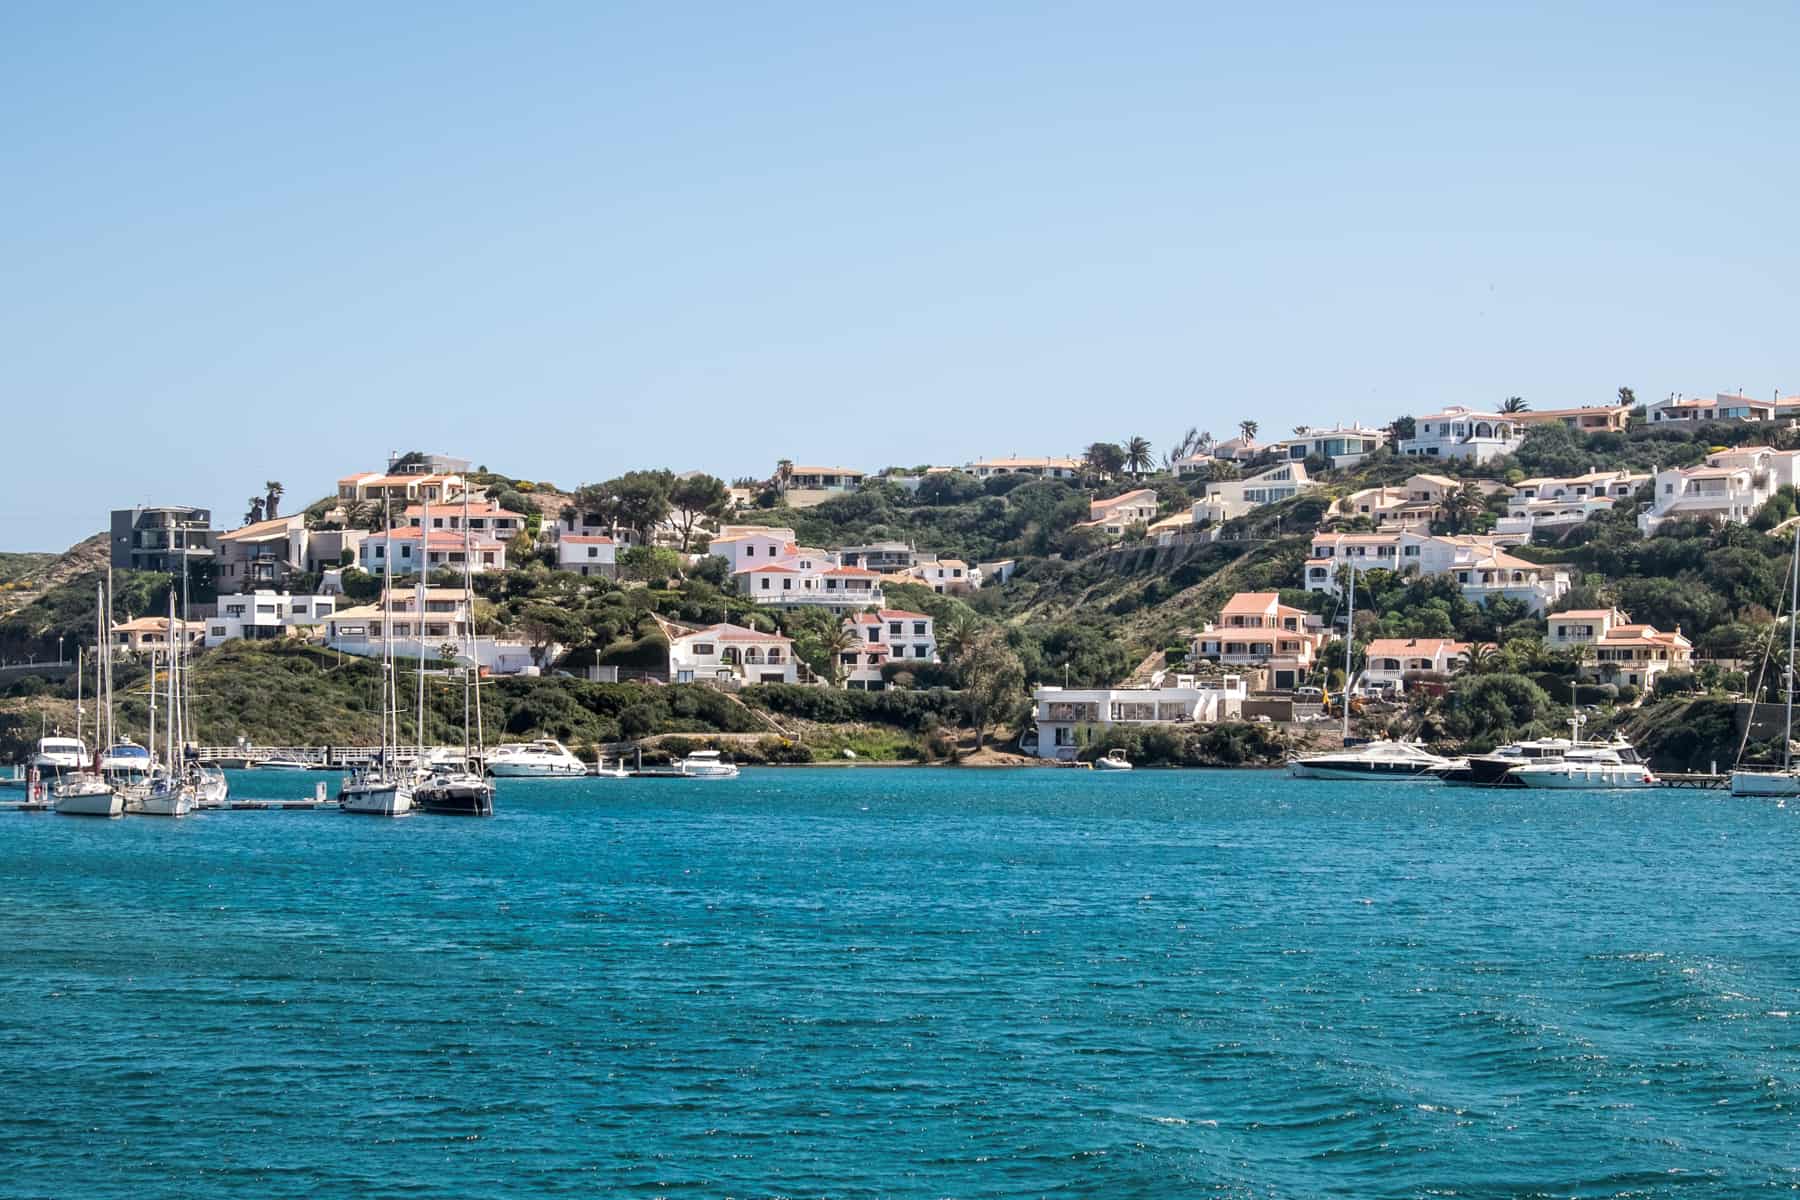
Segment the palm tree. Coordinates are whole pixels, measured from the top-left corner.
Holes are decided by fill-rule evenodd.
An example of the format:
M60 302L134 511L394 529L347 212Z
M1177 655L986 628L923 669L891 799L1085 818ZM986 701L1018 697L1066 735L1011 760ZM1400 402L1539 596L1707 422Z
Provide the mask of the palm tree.
M1529 405L1519 396L1508 396L1503 402L1499 411L1503 414L1515 414L1529 411Z
M1475 480L1467 480L1460 488L1445 497L1446 517L1453 533L1461 533L1469 531L1486 506L1485 495Z
M244 519L246 525L258 523L264 519L264 498L260 496L255 496L249 499L247 512Z
M1123 447L1125 458L1124 465L1126 470L1135 477L1152 468L1155 464L1151 443L1141 436L1135 436L1128 439Z
M1166 471L1175 472L1178 463L1199 449L1199 441L1200 435L1197 427L1191 427L1163 454L1163 464Z
M821 649L826 658L827 676L832 686L837 687L843 682L844 666L844 656L860 649L863 644L853 629L840 622L821 636Z
M1254 420L1244 420L1239 423L1240 435L1245 443L1253 442L1260 425Z
M981 633L982 623L971 611L960 610L938 631L938 645L945 658L954 664L974 642Z
M279 505L284 492L283 485L278 481L267 481L265 485L265 496L264 519L273 519L277 517Z
M1473 674L1484 674L1496 666L1497 651L1492 643L1476 642L1469 647L1466 661L1468 671Z
M773 482L777 495L785 495L794 472L794 465L791 459L784 459L778 461Z

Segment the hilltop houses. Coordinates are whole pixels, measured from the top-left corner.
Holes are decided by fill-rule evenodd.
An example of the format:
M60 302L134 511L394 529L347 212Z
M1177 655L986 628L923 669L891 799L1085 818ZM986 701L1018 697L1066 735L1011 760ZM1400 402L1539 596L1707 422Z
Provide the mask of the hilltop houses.
M1627 404L1617 404L1563 409L1539 410L1526 410L1510 415L1512 420L1519 425L1528 428L1534 425L1561 424L1584 434L1603 432L1622 432L1626 430L1634 406Z
M557 569L582 575L616 579L618 572L615 541L609 535L567 533L556 538Z
M218 595L216 603L216 614L204 622L204 645L211 647L236 639L262 640L315 633L337 610L344 597L333 594L291 594L268 589L259 589L251 592Z
M1470 644L1442 638L1374 638L1364 647L1363 685L1371 687L1404 689L1425 679L1440 681L1458 672L1468 664Z
M396 577L446 569L463 572L466 559L470 572L479 574L506 569L506 546L504 542L446 530L425 530L418 527L402 527L365 536L358 549L358 563L362 570L375 576L391 570Z
M1650 625L1634 623L1617 608L1563 611L1550 615L1548 645L1561 649L1587 646L1589 655L1580 667L1583 679L1626 684L1648 689L1665 672L1692 668L1692 643L1678 630L1672 633L1660 631Z
M1158 497L1154 489L1138 488L1111 498L1090 500L1089 520L1075 524L1075 528L1096 530L1108 537L1117 538L1133 525L1147 525L1157 517Z
M111 631L115 649L133 653L164 652L184 641L190 646L199 644L205 633L203 623L160 616L146 616L112 624Z
M1249 690L1244 676L1232 674L1211 680L1185 674L1161 680L1149 687L1089 688L1040 687L1034 692L1035 746L1027 743L1026 750L1046 759L1073 761L1079 754L1084 729L1098 733L1115 725L1184 724L1212 723L1239 719Z
M1778 451L1766 446L1749 446L1710 454L1701 466L1668 469L1657 472L1653 482L1654 492L1650 507L1638 515L1639 529L1646 535L1655 535L1669 522L1706 517L1728 523L1746 523L1780 488L1800 482L1800 451Z
M1237 480L1216 480L1205 483L1206 495L1191 507L1191 522L1207 521L1220 524L1244 515L1261 506L1286 499L1317 486L1310 480L1303 462L1282 462Z
M209 509L181 505L152 505L110 511L110 561L113 568L178 573L185 563L210 561L214 554L214 540Z
M783 499L789 508L806 508L814 506L834 497L853 493L861 487L867 476L866 472L844 467L818 466L793 466L787 473L783 483Z
M965 595L977 589L982 581L980 573L963 560L954 558L940 558L918 563L900 574L899 578L907 582L923 583L939 594L954 595Z
M1340 575L1345 568L1380 569L1426 576L1449 575L1457 582L1464 596L1477 604L1502 596L1523 602L1532 612L1544 612L1567 592L1572 584L1567 572L1521 559L1507 552L1497 538L1481 536L1438 536L1405 529L1389 533L1319 533L1313 537L1310 555L1303 568L1305 589L1335 593L1341 590Z
M978 479L985 480L999 475L1022 474L1042 478L1073 480L1079 478L1084 470L1081 459L1064 457L1022 457L1014 456L979 460L968 463L964 469Z
M1497 533L1522 535L1528 539L1537 529L1559 529L1584 522L1595 513L1610 510L1619 499L1631 499L1652 476L1622 471L1597 471L1578 476L1527 479L1518 483L1508 501L1508 510L1495 527Z
M1790 420L1800 415L1800 397L1760 399L1737 394L1718 393L1711 400L1675 395L1644 405L1646 420L1651 424L1690 422L1767 422L1779 419Z
M1292 436L1278 440L1269 447L1278 458L1297 463L1310 458L1322 458L1333 468L1344 468L1360 464L1388 441L1388 431L1355 424L1350 426L1337 425L1329 429L1303 427Z
M1399 441L1398 448L1400 454L1413 457L1466 459L1475 463L1484 463L1517 450L1523 439L1523 429L1513 415L1480 412L1461 407L1452 407L1416 418L1414 437Z
M375 602L335 610L325 620L325 644L332 649L357 656L379 658L390 635L398 661L423 657L430 664L461 657L468 637L476 664L484 671L498 675L537 674L539 669L527 644L518 641L474 635L471 595L459 587L425 587L393 587Z

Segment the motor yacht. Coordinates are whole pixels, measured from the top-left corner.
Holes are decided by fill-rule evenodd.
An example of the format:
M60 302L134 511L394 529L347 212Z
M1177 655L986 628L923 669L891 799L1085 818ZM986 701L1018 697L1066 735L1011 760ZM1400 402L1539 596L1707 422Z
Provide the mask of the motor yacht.
M493 814L494 785L487 777L465 770L442 769L433 773L416 786L414 793L414 802L426 812L450 815L489 816Z
M54 777L65 773L82 770L92 762L92 757L84 741L78 738L55 736L47 736L40 739L28 765L37 769L43 777Z
M1454 786L1481 787L1523 787L1523 783L1511 773L1518 767L1543 760L1563 758L1574 744L1568 738L1541 738L1510 743L1485 754L1476 754L1453 760L1435 773L1444 783Z
M148 779L153 763L152 757L148 749L126 738L105 750L100 757L99 768L102 775L115 782L132 783L142 782Z
M1289 759L1290 771L1295 778L1338 780L1375 780L1435 782L1438 777L1433 773L1449 765L1451 761L1431 753L1412 743L1379 740L1347 746L1342 750Z
M1660 783L1628 743L1619 742L1610 744L1576 743L1560 758L1545 758L1515 766L1509 775L1524 787L1577 790L1612 790L1656 787Z
M676 761L675 766L681 775L694 778L717 779L736 777L740 772L738 765L723 758L720 752L715 750L701 750L692 752L685 757Z
M551 739L542 739L528 743L501 744L488 754L485 765L486 773L495 777L538 778L572 778L587 777L588 766L558 742Z

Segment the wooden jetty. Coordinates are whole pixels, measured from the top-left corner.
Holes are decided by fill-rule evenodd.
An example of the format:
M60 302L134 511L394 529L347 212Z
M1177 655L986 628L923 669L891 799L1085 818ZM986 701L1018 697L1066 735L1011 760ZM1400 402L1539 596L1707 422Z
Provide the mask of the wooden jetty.
M1726 774L1703 772L1657 772L1656 776L1660 786L1667 788L1678 788L1704 790L1727 790L1730 785L1730 776Z

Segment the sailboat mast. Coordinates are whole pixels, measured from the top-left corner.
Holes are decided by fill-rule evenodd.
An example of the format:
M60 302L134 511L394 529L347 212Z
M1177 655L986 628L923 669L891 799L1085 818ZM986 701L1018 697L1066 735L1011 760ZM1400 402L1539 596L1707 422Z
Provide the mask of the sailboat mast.
M472 560L468 491L465 485L462 494L462 521L465 592L461 606L465 623L463 632L462 647L466 658L470 657L470 637L473 631ZM478 671L478 664L472 661L464 665L463 711L463 736L462 757L464 770L468 769L470 761L470 691L472 672Z
M105 729L105 744L109 749L116 741L115 717L113 703L113 651L110 632L112 621L113 594L112 585L112 569L109 561L103 593L101 622L106 650L104 657Z
M1796 522L1794 549L1792 557L1793 590L1789 608L1789 642L1786 669L1786 689L1783 752L1783 772L1792 768L1793 711L1795 685L1796 605L1800 605L1800 522Z
M176 603L172 590L169 599L169 625L171 633L171 647L169 653L169 669L167 689L167 739L166 750L170 775L174 776L178 770L177 733L178 728L177 711L178 694L177 690L178 674L177 655L173 638L176 626Z
M76 739L79 743L83 741L83 720L84 714L82 690L84 669L83 650L77 643L77 662L76 666L77 696L77 716Z
M96 583L96 600L97 651L94 663L96 675L95 697L96 705L96 719L95 724L96 744L94 764L97 772L101 753L111 744L104 736L102 724L102 710L104 687L103 676L107 645L105 632L106 618L104 603L104 585Z
M1344 680L1341 698L1343 706L1342 733L1343 739L1347 742L1350 729L1350 694L1354 629L1355 593L1355 564L1349 564L1349 597L1346 632L1345 663Z
M397 696L393 674L393 650L391 594L393 553L390 496L384 488L383 503L384 531L384 566L382 600L383 634L382 683L382 769L384 776L392 772L390 747L397 748L398 735L397 718ZM391 719L394 723L392 741L389 737L389 723Z
M469 498L466 481L463 492L465 559L465 591L464 604L467 627L466 639L470 649L469 682L465 689L465 714L467 710L469 689L473 689L474 705L475 747L477 760L485 764L484 733L480 689L479 637L476 631L473 603L473 590L472 547L468 516ZM465 715L465 746L469 739L468 720ZM484 766L477 768L478 772L485 770Z
M426 655L424 618L426 613L428 553L430 525L429 500L422 497L420 535L420 555L417 567L415 634L418 640L417 671L416 757L414 766L415 772L422 769L425 761L425 665Z

